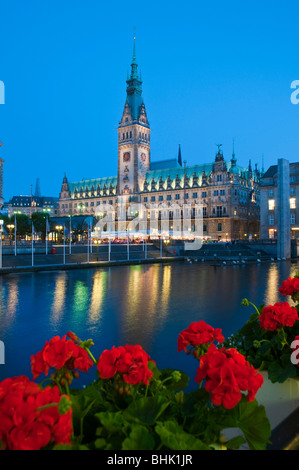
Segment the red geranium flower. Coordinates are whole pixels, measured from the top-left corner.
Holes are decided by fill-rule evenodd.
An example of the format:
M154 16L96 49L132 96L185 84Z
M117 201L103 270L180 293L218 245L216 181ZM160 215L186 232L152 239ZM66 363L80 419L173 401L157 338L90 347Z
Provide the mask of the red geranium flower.
M148 363L149 361L153 362L140 345L125 345L127 346L117 348L113 346L111 350L104 350L98 361L97 367L100 377L104 379L113 378L116 374L120 374L124 381L129 384L134 385L141 383L148 385L153 373L148 367Z
M279 287L279 292L284 296L291 295L289 296L293 296L298 293L299 293L299 278L297 277L291 278L293 277L288 277L288 279L282 282L282 284L280 288Z
M0 438L5 448L13 450L38 450L46 446L51 443L56 444L71 444L72 428L72 411L70 405L65 414L60 414L59 409L59 404L61 397L59 390L57 386L53 388L49 387L42 389L35 383L30 381L25 375L4 380L0 384Z
M215 341L223 343L225 338L222 334L222 329L215 329L203 321L198 322L194 322L189 325L189 327L181 332L178 338L178 350L179 352L183 350L187 353L187 347L191 346L191 347L195 348L197 346L204 344L211 344Z
M65 335L61 338L58 336L54 336L49 342L47 341L43 349L36 354L31 356L31 368L34 380L42 373L48 376L49 369L53 368L57 370L60 370L64 368L68 371L72 371L76 369L83 372L87 372L89 368L93 366L92 360L90 359L86 350L77 344L71 339L68 340Z
M262 313L259 318L261 329L267 330L274 331L283 326L287 326L292 327L298 319L298 313L296 308L291 306L286 302L280 303L278 302L271 306L264 307Z
M205 388L207 392L211 393L211 400L214 405L219 406L221 405L228 409L234 408L241 399L242 395L242 391L247 391L248 402L254 400L256 393L263 383L263 377L246 361L245 357L234 348L228 349L223 348L219 349L212 343L205 355L200 358L200 363L195 380L199 383L205 380Z

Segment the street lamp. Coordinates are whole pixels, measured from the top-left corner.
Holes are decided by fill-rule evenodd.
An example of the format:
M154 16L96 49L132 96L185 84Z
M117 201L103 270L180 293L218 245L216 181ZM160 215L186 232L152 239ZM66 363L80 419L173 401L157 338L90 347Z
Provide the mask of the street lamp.
M57 226L55 227L57 231L59 231L63 229L63 226L59 225L55 225Z
M15 226L14 224L8 224L7 227L9 230L9 234L10 246L11 244L11 232Z
M63 264L65 264L65 226L57 225L56 228L56 230L63 230Z
M14 213L15 219L14 217L15 221L15 257L17 254L17 217L16 219L17 214L21 214L23 212L19 211L15 211Z
M69 254L71 254L72 240L72 215L68 215L69 219L70 217L69 232Z

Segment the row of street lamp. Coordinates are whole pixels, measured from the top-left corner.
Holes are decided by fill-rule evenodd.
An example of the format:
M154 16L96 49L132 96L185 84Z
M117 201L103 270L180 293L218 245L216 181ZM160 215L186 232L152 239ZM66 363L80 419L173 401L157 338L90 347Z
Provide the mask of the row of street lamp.
M65 232L65 225L56 225L55 230L59 231L63 230L63 265L66 261L66 255ZM3 266L2 259L2 241L3 227L4 221L0 219L0 270ZM92 252L92 248L91 227L88 227L87 259L89 263L89 253ZM10 224L6 226L10 230L15 229L15 255L17 255L17 239L16 241L17 222L16 217L17 213L15 213L15 224ZM32 267L34 264L34 227L32 223ZM70 225L69 248L69 254L73 253L72 252L72 239L71 232L72 234L71 221L71 216L70 218ZM130 255L129 234L129 230L127 233L127 256L129 260ZM47 244L48 240L48 221L46 218L46 254L48 254L48 248ZM143 242L143 250L145 253L145 258L147 258L147 243L146 238ZM110 262L111 252L111 240L109 236L108 258ZM162 258L162 237L160 237L160 255Z

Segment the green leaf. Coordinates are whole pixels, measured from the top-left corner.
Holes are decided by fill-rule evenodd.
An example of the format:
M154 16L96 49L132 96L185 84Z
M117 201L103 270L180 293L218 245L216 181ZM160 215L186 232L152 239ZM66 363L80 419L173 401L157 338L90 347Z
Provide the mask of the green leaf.
M174 380L170 380L165 383L165 385L169 390L174 391L185 389L188 385L189 381L189 378L187 374L182 371L179 371L181 375L181 379L179 381L175 382ZM168 368L161 371L161 380L163 380L166 378L171 376L174 371L174 369L172 369Z
M289 378L295 377L297 373L296 367L292 363L290 358L290 354L286 354L281 356L280 361L272 362L268 367L268 376L272 383L278 382L281 383L285 382Z
M205 409L207 403L210 401L210 396L208 392L207 393L205 389L199 389L186 394L184 400L184 402L182 406L182 411L185 417L192 417L196 416L197 413L198 415L198 410L201 404Z
M135 402L132 402L124 412L124 418L130 420L144 424L149 425L153 425L156 421L162 414L169 405L171 403L164 397L159 395L152 397L144 397L140 399Z
M140 425L134 425L128 437L123 441L122 446L122 450L153 450L155 446L155 439L151 434L144 426Z
M152 379L156 379L156 380L160 379L161 373L154 362L150 361L148 361L148 369L152 371L154 375L153 375Z
M178 425L178 423L174 421L167 421L163 423L160 422L156 425L155 430L160 437L162 445L169 449L176 450L207 450L210 448L198 439L184 431L182 427Z
M104 412L96 413L95 415L101 422L103 426L108 432L112 434L117 432L121 432L123 430L125 422L121 411L113 413L114 412L110 412L106 411L108 412Z
M243 397L236 407L231 410L227 410L227 419L224 420L228 427L235 427L241 430L251 450L265 450L271 434L271 428L269 420L268 420L264 406L258 404L256 400L248 402L246 397Z
M106 445L107 445L106 440L102 438L99 438L95 440L94 444L96 449L100 450L105 449Z
M226 448L229 449L234 450L238 450L242 444L244 444L246 441L244 437L242 436L237 436L231 439L226 442L224 442L224 446L228 447Z

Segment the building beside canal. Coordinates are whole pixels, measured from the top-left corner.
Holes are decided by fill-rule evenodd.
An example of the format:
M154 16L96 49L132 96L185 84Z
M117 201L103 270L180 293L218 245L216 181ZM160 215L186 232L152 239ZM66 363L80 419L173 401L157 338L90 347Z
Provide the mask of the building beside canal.
M230 159L225 160L220 144L215 155L204 163L188 166L183 162L180 147L177 158L152 163L151 148L151 129L142 95L142 81L138 71L135 52L135 38L130 75L127 80L126 99L122 115L117 129L118 135L118 161L117 174L111 177L88 179L73 182L69 182L65 174L59 198L59 215L97 215L97 207L104 204L116 206L120 199L145 205L148 209L151 204L166 205L169 209L174 205L190 204L195 218L196 205L202 204L203 216L203 235L218 240L228 240L259 237L260 228L260 199L259 186L261 174L257 167L252 167L250 161L247 169L237 165L237 160L234 150ZM159 217L163 217L162 209Z
M279 197L278 172L278 165L271 165L263 176L262 183L260 187L261 199L261 238L267 239L276 239L278 234L279 224L279 208L278 201ZM289 164L289 181L287 182L289 191L289 203L288 212L290 227L290 238L299 238L299 162Z

